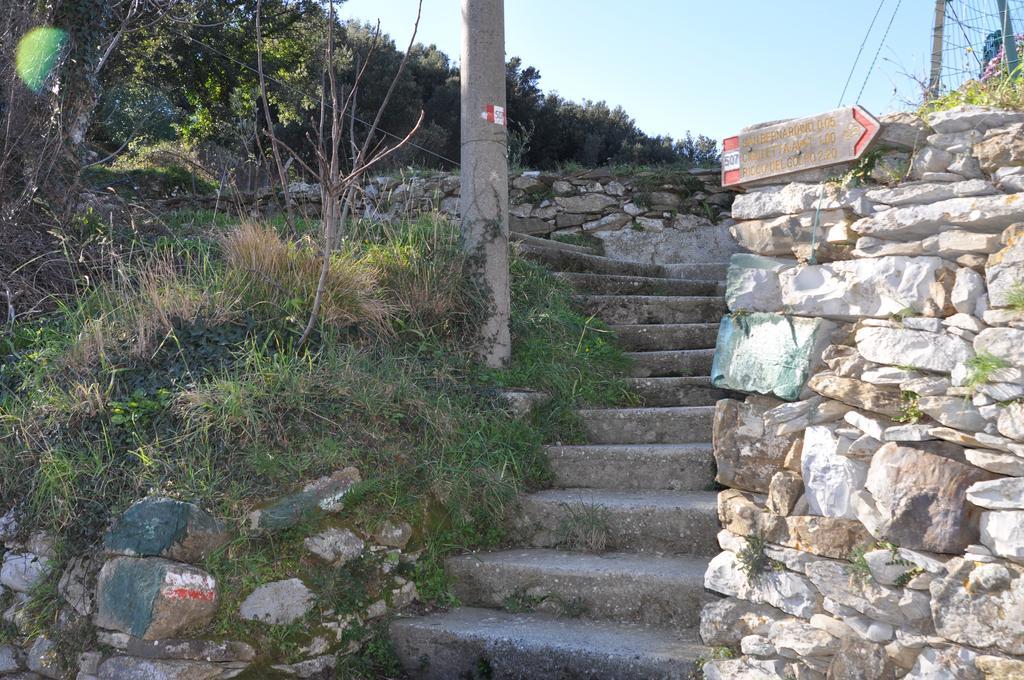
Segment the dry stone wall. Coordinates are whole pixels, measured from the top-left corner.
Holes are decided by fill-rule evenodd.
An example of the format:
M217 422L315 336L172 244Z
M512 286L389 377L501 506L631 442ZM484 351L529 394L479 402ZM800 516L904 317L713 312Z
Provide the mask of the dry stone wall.
M707 678L968 679L1024 677L1024 113L965 107L932 115L926 123L908 115L888 117L883 146L860 168L861 186L803 183L759 187L735 198L731 233L749 253L733 255L727 285L730 316L722 322L713 372L714 384L753 395L718 402L714 433L718 472L721 553L712 560L704 577L707 588L727 596L703 611L702 634L707 644L731 647L739 657L706 664Z
M734 194L722 189L718 170L637 170L625 174L602 169L569 174L556 174L528 171L510 177L510 228L512 232L533 236L589 235L600 240L608 257L657 264L688 262L723 262L740 249L730 235L728 213ZM454 174L404 179L400 177L374 177L364 189L360 210L364 218L388 221L424 212L435 212L454 217L459 213L459 178ZM319 201L319 186L297 183L291 187L294 196L307 204Z

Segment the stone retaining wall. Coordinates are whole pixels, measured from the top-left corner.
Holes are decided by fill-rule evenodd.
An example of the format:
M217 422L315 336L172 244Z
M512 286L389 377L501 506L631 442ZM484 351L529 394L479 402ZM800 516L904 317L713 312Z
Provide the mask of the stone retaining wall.
M719 170L666 171L652 170L620 174L601 169L572 174L522 173L510 177L510 230L516 233L537 236L590 235L600 240L608 257L658 264L686 262L722 262L739 249L729 233L728 211L734 195L721 187ZM457 175L445 174L415 178L375 177L366 185L359 209L363 217L388 221L405 216L434 211L451 216L458 216L459 180ZM291 186L294 197L309 205L319 202L319 186L298 184Z
M883 137L887 142L858 173L867 183L852 189L839 183L770 185L736 197L731 232L748 253L733 256L726 290L731 315L722 323L713 371L714 384L753 395L718 402L714 438L720 484L721 551L706 570L705 586L726 596L703 611L702 634L707 644L730 647L738 657L705 665L707 678L963 679L1024 678L1024 114L969 107L933 114L926 125L910 116L890 117ZM816 251L812 253L812 228L817 218Z

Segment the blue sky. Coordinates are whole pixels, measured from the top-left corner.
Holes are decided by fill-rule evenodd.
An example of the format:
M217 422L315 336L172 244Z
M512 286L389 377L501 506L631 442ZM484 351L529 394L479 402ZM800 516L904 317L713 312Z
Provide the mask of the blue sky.
M879 3L873 0L506 0L506 53L540 69L542 87L571 99L589 98L623 106L647 133L680 136L689 130L721 139L752 123L814 114L835 108L860 45ZM874 114L910 107L905 101L918 99L918 87L908 75L927 76L934 3L930 0L904 0L860 103ZM342 16L380 22L404 50L415 14L416 0L348 0L340 9ZM457 62L460 51L460 0L425 0L418 41L436 44ZM886 0L844 103L853 103L898 0Z

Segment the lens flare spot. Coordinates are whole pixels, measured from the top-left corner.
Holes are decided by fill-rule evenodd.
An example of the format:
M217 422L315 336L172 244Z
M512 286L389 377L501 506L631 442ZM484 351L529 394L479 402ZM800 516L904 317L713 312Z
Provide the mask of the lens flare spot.
M53 27L36 27L23 36L17 47L15 57L16 72L25 85L35 92L39 92L44 86L59 58L67 39L66 31Z

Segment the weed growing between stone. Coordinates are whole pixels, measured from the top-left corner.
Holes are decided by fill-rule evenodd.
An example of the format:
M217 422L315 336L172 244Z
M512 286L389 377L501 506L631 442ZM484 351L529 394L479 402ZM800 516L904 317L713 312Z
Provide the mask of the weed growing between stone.
M556 532L559 547L572 552L604 553L608 546L609 526L609 513L607 509L592 503L582 501L572 504L563 504L565 511L565 517L558 526Z
M340 614L362 611L379 599L372 576L385 569L415 582L423 601L452 604L441 558L455 550L500 545L505 536L505 519L519 492L547 479L543 442L579 440L575 406L623 403L629 398L618 376L626 361L603 327L570 308L571 291L537 265L512 257L513 362L507 371L485 370L475 363L469 341L480 313L453 224L429 218L387 228L361 224L332 263L332 287L314 343L301 353L294 349L318 270L311 243L283 238L266 224L216 225L204 232L196 215L181 219L187 238L140 243L140 256L86 295L43 321L19 328L0 350L0 509L18 506L21 532L44 530L58 537L57 554L65 558L92 549L112 517L151 492L192 501L240 525L247 512L299 487L302 482L352 465L365 480L347 493L344 512L325 521L370 535L385 522L408 521L415 529L405 560L385 551L337 568L314 562L301 540L322 523L271 534L244 531L203 565L219 580L222 600L217 618L202 635L246 640L278 659L297 658L313 636L310 617L280 628L237 619L237 604L259 583L298 576L318 593L318 607ZM392 662L376 623L341 630L341 643L360 642L364 651L343 664L354 677L387 671ZM522 421L504 412L496 391L507 386L551 393L550 405ZM51 623L55 588L49 587L30 610L43 626Z
M964 386L975 392L979 387L989 382L992 376L997 370L1010 367L1010 363L1006 360L989 353L981 352L966 362L969 372Z
M1024 283L1020 282L1016 282L1009 290L1007 296L1007 306L1016 311L1020 312L1024 311Z

